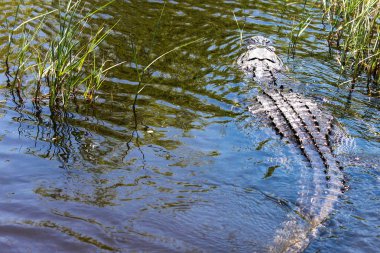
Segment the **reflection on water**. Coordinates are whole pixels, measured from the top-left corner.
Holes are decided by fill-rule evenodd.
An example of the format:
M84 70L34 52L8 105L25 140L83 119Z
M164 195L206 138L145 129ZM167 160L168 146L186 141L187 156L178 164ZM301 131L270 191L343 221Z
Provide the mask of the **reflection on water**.
M258 87L242 77L232 63L241 52L239 32L232 11L241 25L245 23L243 37L260 34L270 37L289 68L285 82L323 103L323 107L334 115L355 139L355 149L343 151L350 189L340 200L335 212L306 251L311 252L356 251L370 252L377 248L380 222L377 212L380 206L378 183L380 176L379 160L379 101L362 95L365 84L358 84L358 91L350 94L346 89L338 89L339 70L321 36L322 24L315 18L299 43L294 58L287 58L288 33L292 28L292 20L304 7L302 2L289 4L285 1L167 1L117 1L93 19L94 26L103 24L112 25L119 20L114 32L101 47L101 52L116 62L127 61L123 66L113 70L94 104L77 101L66 110L51 110L44 104L20 103L7 88L1 90L0 105L1 235L0 243L5 252L39 252L44 249L69 252L147 251L180 252L263 252L271 245L275 231L293 209L299 187L300 170L308 172L307 163L299 152L282 141L267 125L252 117L245 109ZM144 77L146 86L137 99L136 114L131 109L138 86L136 68L142 68L162 53L201 37L205 40L167 55L152 66ZM26 1L22 13L23 17L35 16L57 6L58 1ZM1 20L12 20L15 1L1 1ZM4 26L0 31L0 55L6 53L7 34ZM99 6L103 1L85 1L84 8ZM55 28L53 23L40 35L48 37ZM132 51L137 53L137 65ZM26 89L23 96L29 96Z

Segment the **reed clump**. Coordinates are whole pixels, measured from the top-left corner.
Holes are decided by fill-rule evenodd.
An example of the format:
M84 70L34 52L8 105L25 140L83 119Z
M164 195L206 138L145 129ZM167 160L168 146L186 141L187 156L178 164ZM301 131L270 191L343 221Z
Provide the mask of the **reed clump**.
M11 29L9 33L8 46L8 53L6 57L6 74L10 80L9 86L16 89L21 97L24 76L34 76L33 81L36 85L34 91L35 100L38 101L43 98L48 98L50 106L65 106L70 98L76 95L78 90L82 89L85 100L93 101L95 93L101 86L108 71L121 63L108 67L108 61L98 61L98 47L110 33L113 27L109 28L101 26L94 31L88 32L92 17L114 1L110 1L91 12L83 13L82 2L69 0L66 5L27 20ZM51 32L52 34L44 40L39 37L48 22L56 24L57 29ZM16 21L20 11L20 5L16 12ZM47 87L47 93L43 94Z
M340 56L339 60L344 69L351 69L354 82L360 74L366 72L369 83L373 83L379 87L380 81L380 9L380 0L323 0L323 7L325 12L324 19L328 21L330 25L329 42L340 50Z

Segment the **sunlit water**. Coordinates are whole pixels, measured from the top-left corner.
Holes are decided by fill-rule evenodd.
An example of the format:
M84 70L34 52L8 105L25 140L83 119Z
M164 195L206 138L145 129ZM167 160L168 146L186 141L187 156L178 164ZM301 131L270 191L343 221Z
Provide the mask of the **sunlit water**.
M21 104L7 87L0 91L0 195L0 238L1 252L133 252L265 252L271 244L276 230L292 210L297 198L301 173L313 173L299 150L279 138L272 129L253 117L246 108L257 91L257 86L245 79L232 63L241 52L239 31L233 13L244 30L243 37L260 34L271 38L289 70L283 82L321 103L324 109L334 115L354 140L341 148L338 154L344 165L350 188L339 200L331 216L319 230L318 236L312 240L305 252L375 252L380 247L380 170L379 166L380 142L380 101L365 94L365 83L358 83L356 92L350 93L348 88L337 88L346 79L340 76L338 63L329 53L318 8L308 7L316 17L299 41L293 58L288 55L289 36L294 18L300 18L304 2L277 1L170 1L165 4L160 1L117 1L97 15L93 26L118 22L114 32L101 47L103 53L115 62L128 61L113 71L99 93L96 103L90 105L80 101L64 111L51 112L47 106L32 104L30 99ZM152 66L145 79L148 84L138 98L135 122L131 106L138 84L132 48L137 48L138 64L144 67L156 57L180 45L203 37L204 41L193 44L167 55ZM31 17L55 8L58 2L25 2L22 15ZM16 7L14 1L1 1L1 20L11 20ZM1 30L1 56L6 53L7 33L4 26ZM85 9L100 6L103 1L86 1ZM41 36L49 36L51 30L45 29ZM3 75L1 85L7 85Z

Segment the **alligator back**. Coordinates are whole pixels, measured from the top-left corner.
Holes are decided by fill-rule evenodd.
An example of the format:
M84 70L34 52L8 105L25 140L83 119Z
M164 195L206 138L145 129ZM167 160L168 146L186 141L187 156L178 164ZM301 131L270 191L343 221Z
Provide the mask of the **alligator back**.
M292 213L289 213L288 218L281 226L278 230L273 244L270 248L270 252L300 252L304 250L309 243L310 238L316 235L317 229L329 215L332 212L334 204L337 200L343 189L343 175L338 162L333 153L332 143L335 142L333 132L334 126L334 120L332 116L320 110L315 102L296 93L280 91L276 89L265 90L255 98L257 104L249 108L252 113L265 115L269 119L277 133L297 145L308 161L312 170L312 182L310 182L310 178L302 175L299 183L302 187L298 194L296 206Z

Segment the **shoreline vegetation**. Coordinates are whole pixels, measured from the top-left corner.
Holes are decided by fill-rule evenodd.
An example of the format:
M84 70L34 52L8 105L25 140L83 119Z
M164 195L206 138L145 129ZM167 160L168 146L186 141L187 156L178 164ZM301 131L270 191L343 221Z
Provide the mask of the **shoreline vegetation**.
M339 51L339 63L344 71L348 70L351 75L353 87L359 76L364 72L367 77L367 89L368 95L379 95L377 89L379 89L380 81L380 0L322 0L324 14L323 21L327 21L330 27L328 38L329 45Z
M8 26L9 34L5 61L7 85L12 91L16 90L18 101L23 102L23 90L30 87L24 87L25 81L33 76L32 80L33 84L33 100L37 103L48 98L50 107L65 106L70 98L75 97L79 89L83 89L83 97L88 101L93 101L95 92L102 84L108 71L122 63L110 65L108 60L99 61L98 47L110 33L113 27L109 28L102 26L90 31L90 35L83 32L90 27L91 19L94 15L115 1L110 1L91 12L85 13L80 1L74 1L70 0L64 7L60 6L56 9L31 18L18 25L13 23L13 29ZM52 35L47 38L42 35L48 22L56 23L57 29L52 31ZM21 9L19 4L15 12L14 23L18 21L19 14Z

